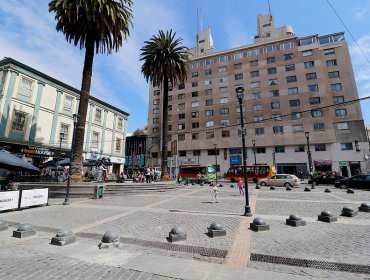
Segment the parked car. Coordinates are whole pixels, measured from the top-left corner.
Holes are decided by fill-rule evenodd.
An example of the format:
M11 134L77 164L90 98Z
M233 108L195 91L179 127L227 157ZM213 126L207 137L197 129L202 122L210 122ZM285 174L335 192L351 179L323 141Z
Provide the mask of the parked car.
M286 186L284 187L293 186L299 186L301 183L300 179L296 176L291 174L276 174L267 178L260 179L258 182L259 185L265 186L269 185L270 186Z
M344 179L346 179L347 178L342 176L336 175L320 175L313 178L314 179L309 179L308 182L310 184L312 184L312 180L314 185L325 184L334 184L336 180L337 181Z
M356 175L349 178L339 180L334 183L334 186L338 188L355 188L366 189L370 189L370 175Z

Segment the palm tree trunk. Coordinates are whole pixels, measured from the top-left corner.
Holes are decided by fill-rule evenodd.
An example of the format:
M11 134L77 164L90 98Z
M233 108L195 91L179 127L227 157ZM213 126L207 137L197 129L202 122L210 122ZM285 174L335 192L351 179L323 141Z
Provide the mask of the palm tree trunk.
M168 176L167 163L168 137L168 78L167 73L164 73L164 78L163 76L164 81L163 86L163 95L162 126L162 162L161 166L162 172L161 178L162 177Z
M72 164L72 175L82 176L83 149L84 141L85 126L89 101L90 90L91 84L93 63L94 57L94 43L93 35L88 34L86 41L86 48L84 64L82 81L80 97L80 101L78 110L79 118L76 129L76 136L74 140L75 144L73 159Z

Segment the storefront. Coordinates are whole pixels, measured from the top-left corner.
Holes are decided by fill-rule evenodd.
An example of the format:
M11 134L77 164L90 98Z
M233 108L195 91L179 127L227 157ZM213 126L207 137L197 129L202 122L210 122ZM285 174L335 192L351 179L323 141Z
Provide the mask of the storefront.
M330 160L314 160L314 171L318 174L320 174L326 172L332 172L332 161Z
M361 166L360 162L339 162L339 166L341 171L341 175L345 177L348 177L361 174L362 173Z

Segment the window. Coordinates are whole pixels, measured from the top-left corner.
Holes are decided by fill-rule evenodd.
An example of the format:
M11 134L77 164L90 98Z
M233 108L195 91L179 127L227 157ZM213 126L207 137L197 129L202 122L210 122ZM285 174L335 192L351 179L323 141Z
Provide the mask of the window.
M285 153L285 147L283 146L275 146L275 153Z
M343 143L339 144L341 145L341 150L353 150L353 146L352 142L346 142L348 143Z
M229 114L229 109L227 108L221 108L220 111L220 115L225 115Z
M212 84L212 80L205 80L204 83L204 85L211 85Z
M311 116L315 118L322 117L323 115L322 110L320 109L316 109L311 111Z
M213 105L213 99L210 99L206 100L206 106L210 106Z
M207 58L206 60L205 58L204 65L212 65L214 62L212 58Z
M206 110L205 115L208 117L213 116L213 110Z
M338 78L340 78L339 71L335 71L331 72L328 72L329 79Z
M314 98L309 98L309 101L310 105L315 105L320 104L320 97L312 97Z
M199 96L198 91L194 91L196 92L192 92L191 95L193 97L198 97Z
M279 90L274 90L270 91L270 97L278 97L279 95Z
M27 78L23 77L22 76L21 83L19 89L19 95L20 95L27 98L31 97L33 85L33 81Z
M336 84L331 84L330 87L332 91L340 91L342 90L342 86L341 83L334 83Z
M214 132L206 132L206 139L213 139L214 137Z
M293 71L295 70L295 64L290 64L292 65L286 65L285 68L286 72Z
M200 156L201 155L201 151L199 150L193 150L193 156Z
M219 80L220 83L223 83L228 81L228 77L224 76L226 77L220 77Z
M218 59L219 64L220 63L227 62L228 57L225 55L223 56L219 56Z
M267 74L271 75L272 74L276 74L277 73L277 69L275 68L268 68L267 70Z
M212 73L212 69L208 69L204 70L205 75L211 75Z
M230 136L230 131L226 130L228 131L222 131L221 134L222 138L229 138Z
M312 56L313 53L312 50L306 50L308 51L303 51L302 53L303 57Z
M307 91L310 92L318 92L319 90L319 88L317 84L313 84L315 85L308 85L307 87Z
M159 114L160 110L158 108L154 108L156 109L153 109L153 114Z
M235 80L242 80L243 78L243 74L241 73L237 74L235 74Z
M199 122L193 122L192 125L192 129L196 129L199 128Z
M122 139L118 138L116 138L115 147L116 152L120 152L121 150L121 143Z
M71 112L72 111L72 107L73 97L68 95L66 95L64 101L64 110L68 112Z
M292 125L292 129L293 133L298 133L303 132L303 125L301 124L297 125Z
M324 52L325 55L330 55L335 54L335 49L331 48L332 49L325 49Z
M292 60L293 58L293 53L288 53L290 54L285 54L284 56L284 60L287 61L288 60Z
M198 140L199 138L199 133L193 133L192 136L192 140Z
M192 87L197 87L198 86L198 82L192 82Z
M295 147L294 150L296 152L305 152L305 146L303 145L299 145Z
M260 86L260 82L258 81L256 82L252 82L251 84L251 88L259 88Z
M222 97L224 98L220 98L220 104L227 104L228 102L228 97Z
M263 127L259 128L255 128L255 135L263 135L264 133L265 132Z
M156 96L160 95L160 91L159 90L155 90L153 93L154 96Z
M226 66L222 66L220 67L219 68L219 72L226 72L227 71L227 67Z
M336 117L340 117L347 116L347 112L345 108L341 109L335 109L335 111Z
M290 76L286 77L287 84L288 83L297 82L297 77L295 76Z
M262 105L260 104L256 104L254 105L253 106L253 111L258 111L262 110Z
M181 110L185 109L185 103L182 103L178 104L178 109Z
M191 107L194 108L198 107L199 106L199 102L197 101L195 101L191 103Z
M262 97L261 93L259 92L255 93L252 93L252 99L255 100L263 98Z
M120 118L119 116L117 123L117 129L120 131L124 130L123 129L123 118Z
M254 116L254 122L262 122L263 120L263 116Z
M306 76L306 80L312 80L317 79L316 73L315 72L313 73L307 73Z
M228 126L229 124L229 120L227 119L222 119L221 122L221 126Z
M315 66L314 61L306 61L308 62L304 62L304 68L306 69L311 68Z
M278 85L278 80L276 79L270 79L269 78L268 83L269 86Z
M339 104L344 102L344 97L342 96L334 96L333 98L333 102L334 106L335 104Z
M160 104L160 99L153 99L153 105L156 105Z
M172 96L168 96L168 101L172 101Z
M287 43L280 44L280 49L287 49L294 48L295 44L294 42L285 42Z
M328 60L326 61L327 67L332 67L337 66L337 60L335 59L331 60Z
M159 118L153 118L152 121L153 124L155 124L159 123Z
M153 127L152 129L152 133L159 133L159 128L157 127ZM172 126L169 126L169 131L173 130L172 129Z
M349 126L347 122L342 122L340 123L336 123L336 126L337 130L348 130L349 128Z
M284 133L284 129L283 126L274 126L273 129L274 134L282 134Z
M251 71L250 73L250 77L258 77L259 75L259 71L258 70L256 71Z
M258 60L253 60L255 61L250 61L250 67L254 67L258 66Z
M168 125L168 131L172 131L172 125ZM158 132L159 132L157 127L156 130ZM153 133L154 131L155 127L154 129L153 127Z
M238 64L234 64L234 70L242 69L242 63L236 63Z
M180 120L185 119L185 113L182 113L178 114L178 119Z
M228 91L228 87L220 87L220 93L227 93Z
M325 126L324 123L313 123L313 130L316 131L323 131L325 130Z
M282 119L281 114L274 114L272 115L273 121L282 121Z
M100 123L101 121L102 114L102 110L98 108L96 108L95 113L95 121L96 123Z
M243 53L241 52L237 53L234 53L233 56L234 61L235 60L243 58Z
M288 95L291 95L298 94L298 87L294 87L292 88L288 88Z
M291 113L291 119L293 120L297 120L302 118L302 114L299 112L295 112Z
M192 72L191 75L192 78L198 77L198 72Z
M205 91L205 95L212 95L212 89L206 89Z
M192 118L198 118L199 116L199 112L192 112L191 114Z
M315 144L315 151L326 151L326 144Z
M185 88L185 85L183 81L181 81L181 82L178 86L179 91L180 90Z
M91 147L94 148L98 148L99 142L99 133L97 132L93 132L92 136L92 140Z
M185 134L178 134L178 141L184 141L185 139Z
M267 63L268 64L275 63L276 60L275 57L269 57L266 59Z
M280 102L272 102L271 104L271 108L274 109L280 109Z
M264 147L257 147L256 149L256 153L259 154L265 154L266 152L266 148Z
M248 55L249 57L258 56L259 54L259 49L254 49L252 50L248 50Z
M267 46L263 48L263 53L267 53L272 52L276 50L276 46L274 45L269 45L271 46ZM270 34L268 33L266 33L266 37L270 37Z
M185 124L178 124L178 130L184 130L185 128Z
M182 157L186 157L187 153L186 151L179 151L179 156Z
M296 100L289 100L290 107L296 107L300 106L300 100L298 99L294 99Z

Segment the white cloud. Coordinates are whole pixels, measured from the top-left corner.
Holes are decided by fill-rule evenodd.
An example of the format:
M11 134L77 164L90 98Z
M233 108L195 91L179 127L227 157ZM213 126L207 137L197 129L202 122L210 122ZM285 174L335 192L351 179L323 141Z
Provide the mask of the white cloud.
M366 8L359 8L355 10L355 18L358 20L363 20L368 12L369 10L369 6L364 7Z
M227 48L233 48L238 47L249 44L252 42L248 42L250 38L253 38L245 31L249 29L248 28L245 23L234 18L230 18L224 22L228 22L225 26L225 32L226 36L225 41L229 43L228 44Z

